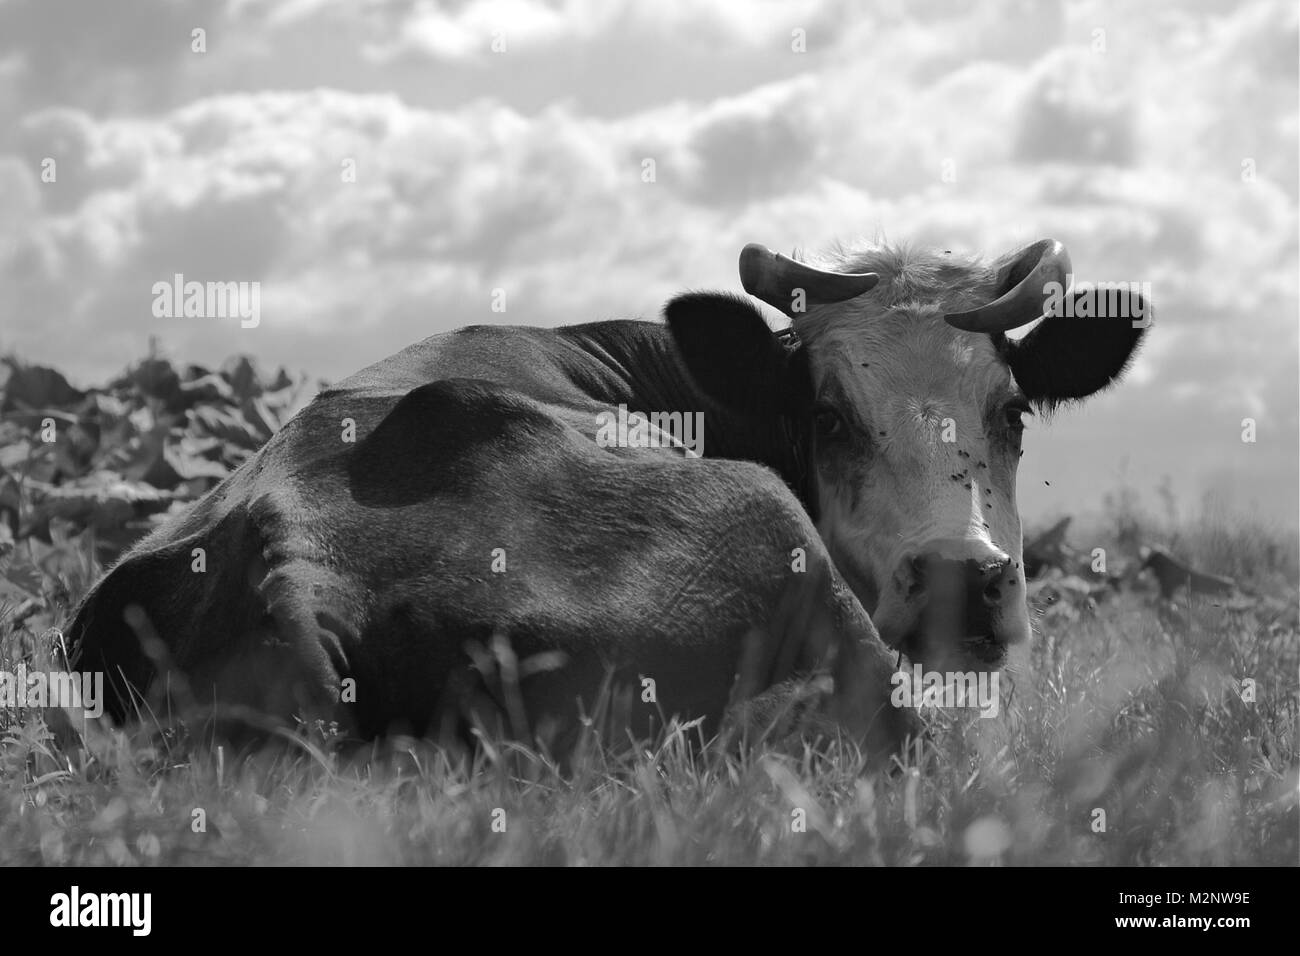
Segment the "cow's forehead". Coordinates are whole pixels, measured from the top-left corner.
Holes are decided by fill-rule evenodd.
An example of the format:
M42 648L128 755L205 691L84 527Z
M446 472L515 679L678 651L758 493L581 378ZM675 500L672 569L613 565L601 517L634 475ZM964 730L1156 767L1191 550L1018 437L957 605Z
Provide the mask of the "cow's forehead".
M849 273L871 272L879 276L878 284L871 292L853 301L852 307L864 310L888 310L910 304L944 306L951 312L988 300L996 281L995 272L991 266L974 257L905 246L866 246L854 249L836 249L810 260L809 264L829 271ZM813 322L814 313L810 312L806 320Z
M887 395L889 405L916 399L943 399L956 404L950 411L981 409L990 400L1012 391L1011 374L988 336L953 330L933 306L904 307L876 314L846 313L838 323L824 316L813 339L806 341L815 385L820 390L838 391L843 398L879 406Z
M1009 370L988 336L955 330L942 319L945 312L962 311L988 301L994 295L995 277L991 268L980 260L959 254L900 246L870 246L830 251L815 263L820 267L842 272L875 272L881 279L873 291L847 302L814 307L794 324L809 352L814 378L820 388L830 384L849 393L846 397L867 400L873 395L946 397L972 409L1013 386Z

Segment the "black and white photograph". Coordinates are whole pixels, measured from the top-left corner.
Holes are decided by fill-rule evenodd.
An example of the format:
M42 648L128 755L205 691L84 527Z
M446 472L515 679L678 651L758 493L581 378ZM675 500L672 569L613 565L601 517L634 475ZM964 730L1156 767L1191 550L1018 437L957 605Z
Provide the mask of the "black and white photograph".
M113 876L165 869L147 888L226 868L341 867L1002 868L1110 872L1079 914L1117 938L1164 926L1212 933L1219 946L1264 923L1244 881L1252 871L1300 864L1300 3L1282 0L0 0L0 868L40 868L43 892L21 923L146 937L172 907ZM1049 879L1016 882L1033 901Z

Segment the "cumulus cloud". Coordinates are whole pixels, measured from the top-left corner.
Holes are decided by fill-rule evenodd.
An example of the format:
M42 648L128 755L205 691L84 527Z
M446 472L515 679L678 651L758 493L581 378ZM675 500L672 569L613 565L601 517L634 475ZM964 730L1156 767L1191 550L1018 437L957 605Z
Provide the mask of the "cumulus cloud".
M776 37L789 38L794 29L822 23L826 10L811 0L789 3L766 0L719 0L705 5L686 0L663 0L651 6L626 0L473 0L451 7L424 2L389 11L396 28L391 42L370 45L370 53L381 60L408 53L453 60L481 59L485 53L510 49L512 44L534 49L588 42L622 33L644 39L665 37L689 44L753 47L769 43Z
M165 82L190 54L191 30L199 26L218 32L224 20L222 6L212 7L203 0L115 0L111 4L86 0L6 0L0 3L0 59L13 58L18 64L18 92L25 107L70 102L106 106L124 99L158 103L165 95Z
M1100 57L1088 50L1073 48L1055 50L1035 65L1031 88L1018 116L1014 150L1016 158L1026 162L1065 161L1075 165L1129 165L1135 160L1132 93L1117 88L1113 80L1101 65Z
M1169 459L1191 485L1211 473L1244 414L1270 422L1267 465L1275 489L1294 479L1296 376L1296 12L1267 2L1225 12L1203 6L1018 5L746 3L426 3L238 0L201 6L133 0L83 22L103 27L98 42L56 24L85 0L0 1L0 70L16 81L0 98L0 281L0 344L94 380L138 356L152 335L186 359L209 362L239 349L335 378L428 334L480 321L552 324L655 313L681 287L736 287L735 256L746 241L805 248L860 236L934 243L994 254L1047 235L1067 243L1081 280L1150 282L1158 325L1127 386L1034 439L1081 482L1110 483L1089 441L1133 455L1135 473L1158 475ZM262 325L153 317L151 285L179 271L188 278L262 282ZM207 54L189 52L192 26L210 29ZM493 289L507 291L507 313L490 311ZM491 53L492 31L501 27L508 48Z

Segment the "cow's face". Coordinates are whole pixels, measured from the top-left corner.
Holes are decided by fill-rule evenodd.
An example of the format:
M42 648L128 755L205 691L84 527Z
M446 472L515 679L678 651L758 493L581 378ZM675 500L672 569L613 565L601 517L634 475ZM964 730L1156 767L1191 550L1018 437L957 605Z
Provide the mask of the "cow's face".
M1001 667L1009 648L1030 636L1015 481L1025 423L1034 410L1089 396L1119 377L1148 323L1146 305L1136 297L1109 299L1110 313L1086 319L1053 315L1016 343L1002 333L1041 317L1060 303L1070 265L1060 245L1044 240L987 265L942 254L876 249L846 257L829 270L816 269L750 246L740 261L746 290L791 314L799 348L784 349L765 328L744 322L735 299L712 315L724 336L699 334L706 317L699 308L669 306L668 319L695 379L730 405L747 404L750 413L789 416L804 437L805 497L835 563L870 613L884 641L935 670ZM754 389L773 389L773 401L755 405Z
M836 563L867 608L885 641L938 668L971 658L986 666L1000 666L1007 646L1027 640L1028 628L1015 479L1028 403L989 336L953 330L933 305L910 305L873 314L847 309L827 318L806 345L812 381L811 487L818 527Z

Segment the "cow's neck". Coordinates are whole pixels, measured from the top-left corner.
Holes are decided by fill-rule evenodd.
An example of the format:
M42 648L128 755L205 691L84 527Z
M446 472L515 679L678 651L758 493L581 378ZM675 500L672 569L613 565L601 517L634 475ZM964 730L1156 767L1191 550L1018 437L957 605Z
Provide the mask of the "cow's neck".
M625 404L629 410L648 414L656 412L704 413L703 457L751 461L771 467L785 480L815 518L814 503L809 494L805 468L807 444L806 425L787 416L757 417L733 412L712 401L683 368L669 329L660 323L612 321L565 328L560 332L574 344L585 358L569 371L574 382L597 402L612 405Z

